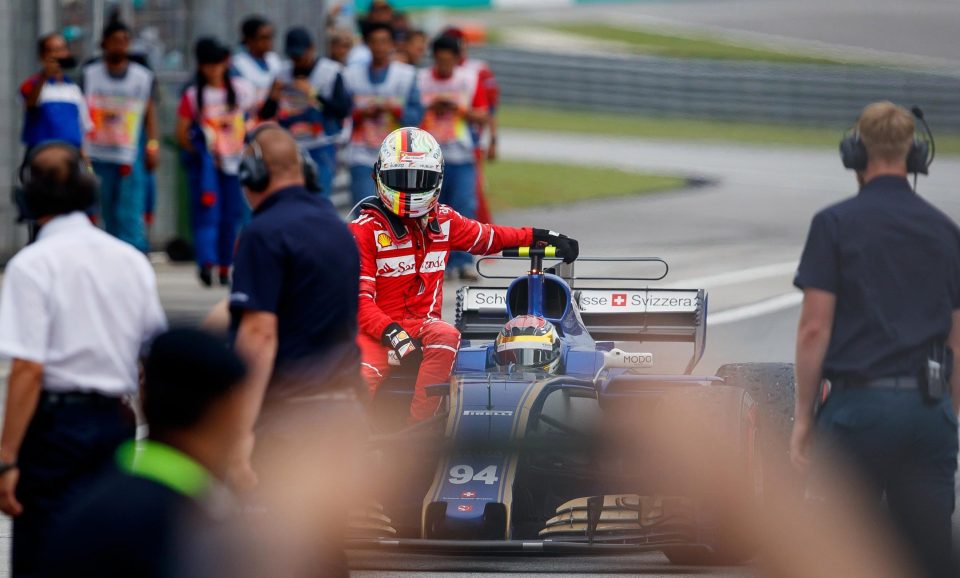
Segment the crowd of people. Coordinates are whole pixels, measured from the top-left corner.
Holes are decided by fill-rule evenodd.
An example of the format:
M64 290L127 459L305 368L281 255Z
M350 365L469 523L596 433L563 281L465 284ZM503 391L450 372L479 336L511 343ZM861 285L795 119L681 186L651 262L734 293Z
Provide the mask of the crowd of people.
M327 46L318 46L311 31L298 25L284 32L281 56L275 49L277 29L262 16L250 16L241 23L239 47L234 50L215 37L199 37L193 48L196 69L181 94L174 123L158 118L156 80L145 59L131 53L131 29L114 16L103 30L100 56L83 65L75 81L66 72L77 64L61 34L51 33L37 41L41 70L23 83L21 91L25 107L23 142L28 152L43 141L61 140L79 147L93 166L100 183L99 205L88 210L108 232L143 251L148 250L148 231L156 198L154 171L158 165L161 131L173 130L187 177L193 248L202 285L229 285L237 236L250 217L237 177L240 154L248 134L263 122L275 122L292 133L317 170L316 194L330 197L339 165L347 168L354 205L375 194L370 176L378 149L385 136L401 126L419 126L432 132L444 148L449 168L441 199L464 216L492 221L483 193L483 161L496 158L496 107L499 93L492 73L484 62L468 58L464 31L451 26L431 40L385 1L376 1L358 24L361 42L355 44L352 30L332 27L325 31ZM450 277L476 279L471 257L458 253L447 272ZM424 61L429 46L433 64Z

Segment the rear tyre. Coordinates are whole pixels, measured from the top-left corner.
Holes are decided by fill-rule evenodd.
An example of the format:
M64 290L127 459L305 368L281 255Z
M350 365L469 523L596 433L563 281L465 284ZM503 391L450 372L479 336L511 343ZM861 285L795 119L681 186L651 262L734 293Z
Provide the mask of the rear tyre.
M783 490L793 479L789 456L789 442L793 424L795 385L794 365L786 363L742 363L722 365L715 375L724 379L724 385L738 387L747 391L758 405L757 426L762 435L758 438L761 442L759 449L764 477L761 493L769 493L771 489Z
M704 545L681 545L665 548L664 552L672 563L683 565L732 565L748 561L755 553L755 542L747 533L750 524L746 521L756 502L760 477L757 433L755 418L757 405L746 390L736 386L719 385L708 387L678 389L665 396L662 415L674 425L668 427L671 469L676 475L674 488L694 500L696 515L695 523Z

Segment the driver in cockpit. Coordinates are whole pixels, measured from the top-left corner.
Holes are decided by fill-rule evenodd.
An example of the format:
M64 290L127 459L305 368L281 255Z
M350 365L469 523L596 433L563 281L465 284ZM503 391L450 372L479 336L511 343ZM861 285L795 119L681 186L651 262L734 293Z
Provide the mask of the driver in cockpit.
M495 341L495 357L498 365L518 370L535 370L553 374L557 373L560 368L561 354L561 342L558 332L551 322L542 317L531 315L522 315L513 318L504 325Z

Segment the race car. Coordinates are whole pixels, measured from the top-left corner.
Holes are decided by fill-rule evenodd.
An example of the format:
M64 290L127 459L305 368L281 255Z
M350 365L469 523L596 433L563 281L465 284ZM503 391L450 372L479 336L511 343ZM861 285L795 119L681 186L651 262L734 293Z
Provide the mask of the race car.
M663 267L662 272L644 277L576 277L571 264L545 270L543 260L561 256L553 247L509 249L491 260L530 259L529 271L505 287L462 287L457 293L456 324L463 336L450 382L430 387L430 394L445 397L444 411L430 420L405 428L403 420L412 394L412 375L399 372L378 390L372 416L380 432L370 441L378 464L379 496L352 514L349 547L454 553L498 552L557 554L662 551L675 563L736 563L751 557L751 542L729 527L744 510L762 501L766 455L783 457L793 396L792 368L784 364L743 364L722 366L715 376L692 375L706 345L708 297L704 290L651 288L648 283L663 280L669 268L664 260L653 258L580 258L621 267L636 263ZM497 364L493 343L502 326L518 315L532 315L550 321L561 337L561 363L551 372ZM659 370L679 359L664 345L692 348L672 374ZM613 284L633 283L634 288L595 286L598 281Z

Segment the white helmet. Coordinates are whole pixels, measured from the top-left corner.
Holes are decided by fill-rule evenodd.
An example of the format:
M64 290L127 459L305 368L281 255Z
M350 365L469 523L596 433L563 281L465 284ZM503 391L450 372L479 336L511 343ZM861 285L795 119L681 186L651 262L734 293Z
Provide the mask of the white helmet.
M378 195L388 210L401 217L420 217L426 215L435 209L438 204L443 177L443 158L440 146L433 136L426 131L413 127L405 127L396 130L389 134L382 143L377 161L374 169Z

